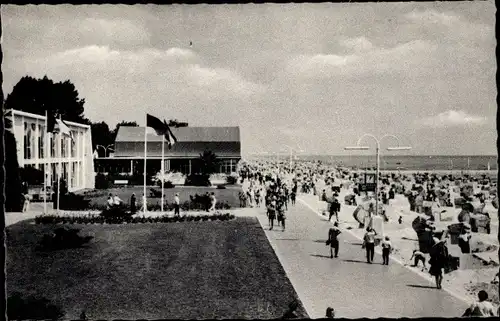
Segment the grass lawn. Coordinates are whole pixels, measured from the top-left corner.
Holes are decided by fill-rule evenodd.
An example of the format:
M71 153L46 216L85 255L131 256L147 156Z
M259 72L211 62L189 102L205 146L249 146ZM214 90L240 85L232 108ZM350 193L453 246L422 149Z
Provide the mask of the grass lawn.
M45 253L33 250L41 236L55 227L46 225L35 225L26 221L7 227L7 290L9 294L15 291L48 299L66 312L65 319L76 319L83 309L90 319L175 319L226 318L265 319L281 317L286 310L289 302L298 298L259 224L255 218L239 218L233 221L192 223L108 225L81 225L81 235L91 235L95 237L86 248L63 250ZM296 313L301 317L308 318L301 303Z
M204 194L207 192L214 192L218 202L226 201L233 209L239 207L239 192L242 190L240 186L229 186L225 189L220 189L205 187L177 187L169 189L164 189L165 200L169 203L172 203L176 192L179 193L181 203L189 200L189 195ZM102 190L104 195L96 197L91 197L91 204L96 204L105 205L109 193L116 194L124 201L128 203L132 194L135 193L138 202L142 202L143 186L133 186L131 187L113 188L106 190ZM148 204L160 204L161 198L150 198L149 193L151 187L147 187ZM154 186L155 189L160 190L160 187Z

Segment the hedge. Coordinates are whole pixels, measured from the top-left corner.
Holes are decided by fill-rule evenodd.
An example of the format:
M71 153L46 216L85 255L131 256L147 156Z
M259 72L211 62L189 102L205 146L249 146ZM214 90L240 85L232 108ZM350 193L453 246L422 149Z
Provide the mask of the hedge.
M126 223L130 224L147 223L163 223L208 221L209 220L213 221L217 220L222 221L227 221L235 218L234 214L227 213L225 214L220 213L212 215L205 215L193 216L195 215L167 217L166 215L157 217L111 217L107 217L100 215L92 215L76 217L68 216L45 215L35 216L35 224L122 224Z

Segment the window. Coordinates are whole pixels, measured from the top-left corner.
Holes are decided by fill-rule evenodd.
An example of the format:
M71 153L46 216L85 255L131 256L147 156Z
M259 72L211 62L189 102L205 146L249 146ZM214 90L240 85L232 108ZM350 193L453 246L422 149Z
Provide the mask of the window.
M76 157L76 146L77 132L73 132L73 140L70 139L71 149L71 155L69 155L73 158Z
M29 139L30 145L30 159L36 158L34 157L36 156L35 154L37 150L36 139L36 129L37 127L35 123L32 123L30 126L30 141Z
M231 165L231 161L229 160L222 160L220 163L220 173L230 174L232 169Z
M60 133L61 139L61 157L63 157L63 158L67 156L67 137L61 134Z
M52 158L56 157L56 146L55 142L56 136L55 134L51 134L50 137L51 154L51 155Z
M31 151L30 147L31 139L31 130L28 126L28 122L24 122L24 159L31 159Z
M38 128L39 132L38 143L38 152L39 158L44 158L45 134L45 128L43 125L39 125Z
M51 165L51 181L50 179L52 186L54 182L57 182L57 164L53 163Z
M76 182L77 168L77 164L76 162L72 162L71 165L71 176L70 185L72 188L76 187Z
M68 163L62 163L62 176L61 174L62 179L66 181L67 183L68 181Z

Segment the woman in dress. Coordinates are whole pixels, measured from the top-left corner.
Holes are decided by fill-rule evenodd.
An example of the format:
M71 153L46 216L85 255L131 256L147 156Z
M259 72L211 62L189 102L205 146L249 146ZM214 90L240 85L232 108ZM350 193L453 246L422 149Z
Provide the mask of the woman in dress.
M436 282L436 286L439 290L442 288L443 270L445 266L448 255L448 250L446 244L446 239L438 240L437 238L433 238L435 243L432 247L430 252L431 258L429 262L430 266L429 273L435 277Z

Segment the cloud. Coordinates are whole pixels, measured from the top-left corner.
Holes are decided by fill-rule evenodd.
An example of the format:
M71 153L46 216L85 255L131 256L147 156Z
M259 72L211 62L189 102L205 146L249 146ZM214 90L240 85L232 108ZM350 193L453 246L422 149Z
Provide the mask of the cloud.
M462 110L457 111L455 110L448 110L437 115L425 118L420 121L419 124L430 127L439 128L452 127L468 125L482 125L487 122L487 118L482 116L471 115L466 112Z
M243 96L248 96L265 91L265 86L246 80L236 73L227 69L217 68L209 68L200 66L199 64L189 66L188 71L188 79L193 83L201 87L216 87L222 89L228 89Z
M432 10L427 10L423 11L413 11L404 15L405 18L414 22L425 24L433 23L434 24L441 24L447 26L451 26L459 21L459 17L450 13L439 12Z
M383 73L400 72L409 72L417 68L421 69L426 67L431 59L433 53L436 49L437 45L421 40L415 40L395 46L391 48L379 48L347 55L328 54L302 55L295 57L288 62L287 71L298 76L313 77L329 77L341 75L346 76L356 76L370 74L370 75Z
M345 47L356 51L365 51L369 50L373 48L373 44L365 37L359 37L355 38L350 38L344 39L340 41L340 44Z
M118 50L114 50L107 46L102 46L93 45L80 48L72 49L57 53L50 57L42 57L37 59L44 60L52 66L65 65L69 63L111 63L118 60L122 63L132 63L151 62L155 60L163 60L180 61L179 60L189 61L197 58L196 54L191 50L179 48L170 48L167 50L160 50L152 48L146 48L134 51Z

